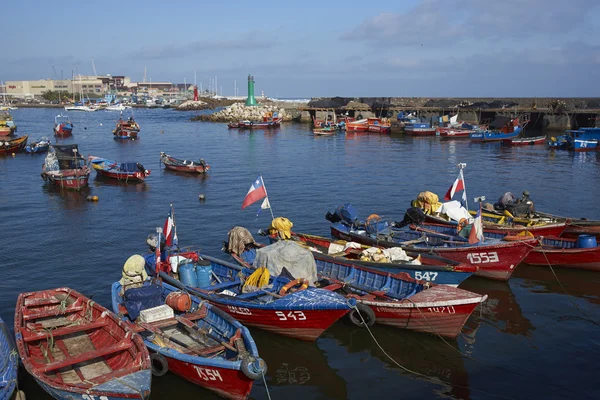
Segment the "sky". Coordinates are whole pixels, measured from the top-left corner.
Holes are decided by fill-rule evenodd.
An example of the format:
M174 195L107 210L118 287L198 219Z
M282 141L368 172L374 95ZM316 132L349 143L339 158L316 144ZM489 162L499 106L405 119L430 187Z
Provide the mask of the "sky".
M206 2L198 0L98 2L64 0L60 2L20 0L2 5L0 76L1 81L70 77L74 71L87 75L93 75L92 58L98 75L126 75L134 81L150 80L157 82L194 83L206 87L216 76L219 93L232 96L237 85L240 95L246 95L248 74L254 75L257 95L304 98L341 96L348 97L600 97L600 0L378 0L374 5L367 1L309 0L294 2L264 0L255 2L235 0Z

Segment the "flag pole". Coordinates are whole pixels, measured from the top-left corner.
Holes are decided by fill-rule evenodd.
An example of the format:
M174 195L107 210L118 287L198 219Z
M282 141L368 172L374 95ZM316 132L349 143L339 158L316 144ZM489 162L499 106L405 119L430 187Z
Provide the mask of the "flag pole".
M463 183L463 188L465 203L465 207L467 210L468 211L469 209L468 204L468 200L466 188L466 184L464 179L463 170L465 167L466 169L466 163L460 163L456 166L460 169L459 170L460 177Z
M263 187L265 191L266 196L265 196L268 200L268 193L265 185L264 182L262 175L260 175L261 182ZM272 220L274 220L274 216L271 205L269 200L269 209L272 216Z
M171 216L173 223L173 232L172 245L178 249L179 249L178 242L177 234L176 223L174 215L174 209L172 203L170 204L171 212Z

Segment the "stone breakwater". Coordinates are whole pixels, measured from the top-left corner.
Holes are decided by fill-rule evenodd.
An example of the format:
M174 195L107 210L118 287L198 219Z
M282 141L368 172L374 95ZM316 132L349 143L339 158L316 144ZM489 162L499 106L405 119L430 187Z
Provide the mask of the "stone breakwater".
M239 103L239 100L220 99L210 98L202 98L197 101L192 100L188 100L176 107L176 110L184 111L199 110L215 109L216 108L229 106L236 103Z
M263 104L256 106L247 106L241 103L236 103L219 111L209 114L198 115L191 118L192 121L230 122L244 120L257 121L262 120L264 115L269 112L273 113L277 112L279 116L283 118L283 121L292 121L294 115L280 104L275 102L268 104Z

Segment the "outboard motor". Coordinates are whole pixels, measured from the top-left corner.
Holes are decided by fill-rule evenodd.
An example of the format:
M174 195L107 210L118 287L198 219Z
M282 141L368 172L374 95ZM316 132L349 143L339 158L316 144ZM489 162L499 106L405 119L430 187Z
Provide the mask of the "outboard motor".
M354 208L350 203L346 203L338 206L333 214L328 212L325 217L328 220L333 223L338 222L342 222L347 225L352 226L357 222L358 216Z
M406 212L402 221L398 222L394 222L394 226L400 228L406 226L410 224L419 224L425 221L426 216L422 209L417 207L410 207Z
M505 210L507 207L515 203L516 202L516 198L511 192L507 192L502 195L494 205L494 209L501 211Z

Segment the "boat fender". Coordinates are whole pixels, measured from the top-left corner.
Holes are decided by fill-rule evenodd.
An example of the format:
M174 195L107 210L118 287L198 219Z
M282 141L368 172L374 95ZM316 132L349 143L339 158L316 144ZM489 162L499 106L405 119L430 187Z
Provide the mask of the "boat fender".
M366 322L366 326L373 326L376 320L375 314L371 307L359 302L357 302L348 315L351 322L359 327L364 327ZM365 322L363 324L363 318Z
M300 287L296 290L299 291L304 290L308 288L309 283L307 279L303 278L299 278L289 282L282 287L279 292L279 295L282 296L286 295L287 292L293 287L300 285Z
M165 375L168 371L168 363L165 357L158 353L152 353L150 356L151 365L152 373L155 376L160 377Z
M266 374L267 368L266 362L262 358L246 357L241 360L241 370L248 378L252 380L256 380L260 378Z

